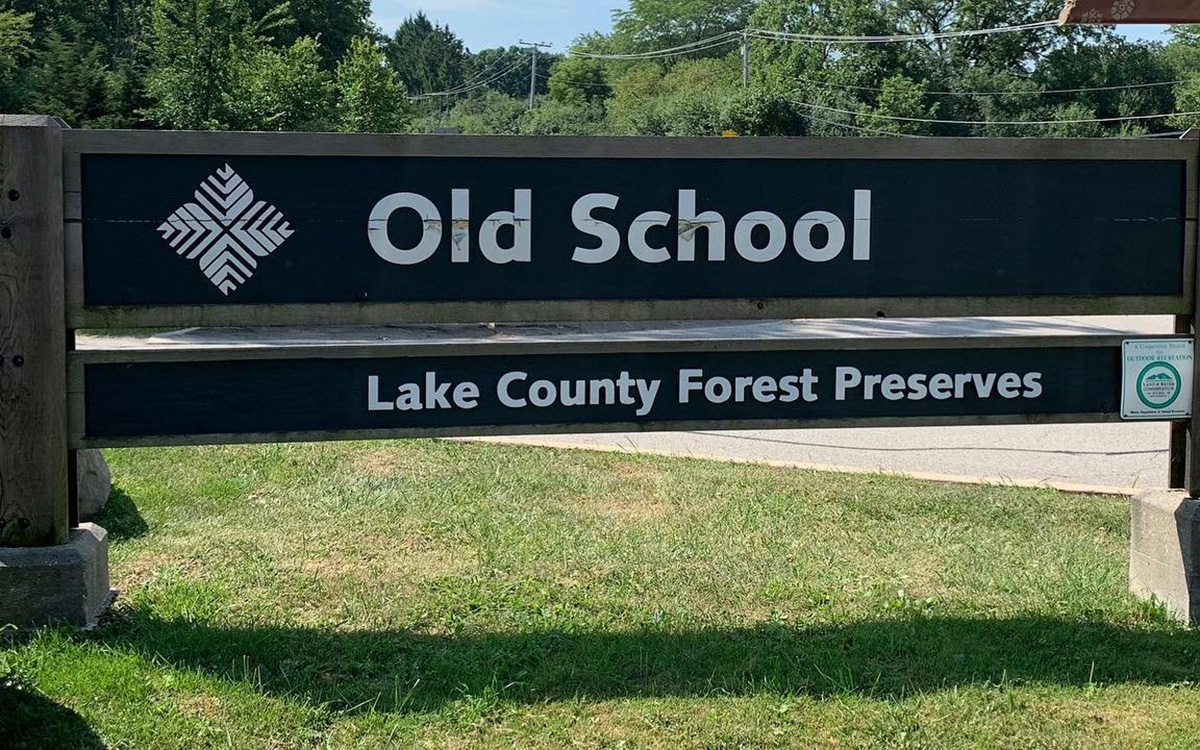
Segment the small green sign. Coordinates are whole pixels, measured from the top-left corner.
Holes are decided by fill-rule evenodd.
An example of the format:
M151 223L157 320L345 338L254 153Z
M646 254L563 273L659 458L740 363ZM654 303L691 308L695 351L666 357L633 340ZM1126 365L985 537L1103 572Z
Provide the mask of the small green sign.
M1191 413L1193 358L1193 341L1189 338L1147 339L1127 340L1123 342L1123 375L1121 415L1123 419L1176 419L1189 417Z

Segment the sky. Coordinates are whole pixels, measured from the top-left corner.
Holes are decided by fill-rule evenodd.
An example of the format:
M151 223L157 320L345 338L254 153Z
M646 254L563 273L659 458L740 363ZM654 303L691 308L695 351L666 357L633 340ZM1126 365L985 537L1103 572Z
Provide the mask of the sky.
M564 52L579 35L598 30L606 32L610 30L612 8L625 7L623 0L372 0L373 21L387 33L391 33L408 16L421 9L435 23L448 25L472 51L515 44L520 40L551 43L553 52Z
M597 30L607 32L611 26L611 15L614 8L627 6L624 0L372 0L373 21L389 35L409 15L422 10L436 23L449 25L471 51L514 44L521 40L552 43L554 52L564 52L579 35ZM1122 33L1134 39L1164 39L1166 26L1123 26Z

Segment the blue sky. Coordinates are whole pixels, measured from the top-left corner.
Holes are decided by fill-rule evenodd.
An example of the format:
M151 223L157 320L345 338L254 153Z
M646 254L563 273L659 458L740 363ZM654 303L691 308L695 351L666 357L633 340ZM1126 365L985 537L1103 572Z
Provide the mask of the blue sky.
M625 7L625 0L372 0L373 20L387 33L392 32L404 18L421 9L435 22L448 25L473 51L512 44L521 39L553 43L553 51L563 52L578 35L596 30L609 31L612 8ZM1126 26L1122 32L1131 37L1161 39L1166 26Z
M578 35L596 30L609 31L612 8L625 6L624 0L373 0L373 21L389 34L407 16L421 9L435 22L449 25L472 51L492 47L507 46L521 40L547 42L554 44L552 51L563 52Z

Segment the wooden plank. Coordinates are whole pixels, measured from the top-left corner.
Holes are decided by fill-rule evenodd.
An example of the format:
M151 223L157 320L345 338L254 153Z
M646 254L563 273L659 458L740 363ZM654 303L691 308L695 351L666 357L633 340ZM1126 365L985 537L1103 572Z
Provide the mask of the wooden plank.
M65 380L65 362L62 159L60 126L52 118L0 115L0 525L0 545L17 546L65 544L68 531L68 485Z
M630 338L587 336L528 337L522 340L488 340L441 342L384 342L342 345L337 344L204 346L151 345L108 349L85 349L69 352L72 392L78 392L82 383L82 367L89 364L105 364L175 362L228 362L262 360L398 358L410 357L452 357L629 353L745 352L764 351L887 351L969 349L1119 348L1124 340L1140 338L1188 338L1181 334L1162 336L1104 335L913 336L838 338L833 336L783 339L740 338L672 338L667 336Z
M407 156L633 158L666 158L979 159L1011 159L1184 160L1194 157L1194 145L1188 140L1142 139L982 139L962 138L916 139L702 138L513 136L265 133L71 130L64 137L65 154L101 153L195 155ZM68 174L67 191L79 190L78 174Z
M705 421L660 423L644 422L585 424L479 426L470 428L362 430L351 433L336 431L314 431L193 435L175 435L123 438L87 438L81 434L72 436L72 448L102 448L246 444L461 437L478 437L512 435L667 431L858 428L869 427L912 427L982 425L1064 424L1110 423L1121 421L1118 414L1066 414L1066 415L945 417L925 417L834 420Z
M1186 473L1187 469L1188 425L1186 421L1171 422L1169 439L1168 462L1168 487L1174 489L1181 489L1186 486L1187 478ZM1179 315L1174 317L1174 330L1177 335L1190 335L1192 331L1192 317L1187 315Z
M134 327L344 325L395 325L437 323L584 321L634 321L869 317L883 318L1060 315L1163 315L1190 314L1193 305L1191 288L1184 296L1141 297L1081 297L1077 296L1009 297L847 298L800 299L676 300L455 302L331 304L187 305L160 307L84 307L74 303L69 311L68 322L74 328ZM74 232L69 233L68 255L72 271L72 301L82 294L77 279L82 267ZM1194 246L1188 257L1194 258Z
M762 339L577 338L565 340L533 337L518 341L403 342L345 345L202 347L147 346L128 349L84 350L70 354L71 441L73 446L187 444L575 432L701 429L741 429L938 424L1020 424L1118 421L1120 342L1135 336L1031 336ZM984 394L977 401L944 402L953 408L931 408L921 394L891 407L869 395L859 404L832 395L834 365L868 366L863 372L964 372L945 368L984 368L973 372L1040 372L1048 401L1009 401L1014 395ZM525 387L538 378L614 377L624 367L632 378L651 377L662 399L645 403L636 420L624 418L624 410L595 412L597 405L584 405L582 412L508 402L496 389L514 370ZM811 366L816 377L811 405L769 406L758 397L710 412L698 396L694 408L682 389L684 368L698 367L710 374L783 376ZM442 383L471 382L482 402L416 420L398 410L367 408L368 374L379 389L379 377L394 382L429 379ZM95 385L100 407L95 411L85 405L85 389ZM207 429L207 425L235 428L241 432Z
M1172 429L1170 448L1170 487L1184 487L1191 497L1198 497L1200 492L1200 366L1193 366L1192 417L1186 424L1186 430ZM1200 305L1194 305L1190 320L1177 318L1175 330L1179 331L1188 328L1194 335L1200 335ZM1192 287L1194 301L1200 294L1200 260L1193 259L1189 279ZM1189 196L1189 202L1194 206L1200 202ZM1193 234L1200 234L1200 228L1194 227ZM1186 456L1186 460L1180 460L1179 454ZM1195 140L1185 141L1196 145Z

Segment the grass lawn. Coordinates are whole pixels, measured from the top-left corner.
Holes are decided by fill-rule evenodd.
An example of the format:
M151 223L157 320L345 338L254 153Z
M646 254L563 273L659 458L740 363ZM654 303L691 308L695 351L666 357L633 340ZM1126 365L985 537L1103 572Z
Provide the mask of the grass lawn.
M110 530L113 584L123 591L114 612L93 633L65 629L0 635L0 748L396 747L581 748L963 747L967 748L1200 747L1200 632L1184 629L1126 594L1127 504L1123 499L1010 488L986 488L662 458L431 441L109 451L117 491L101 523Z

